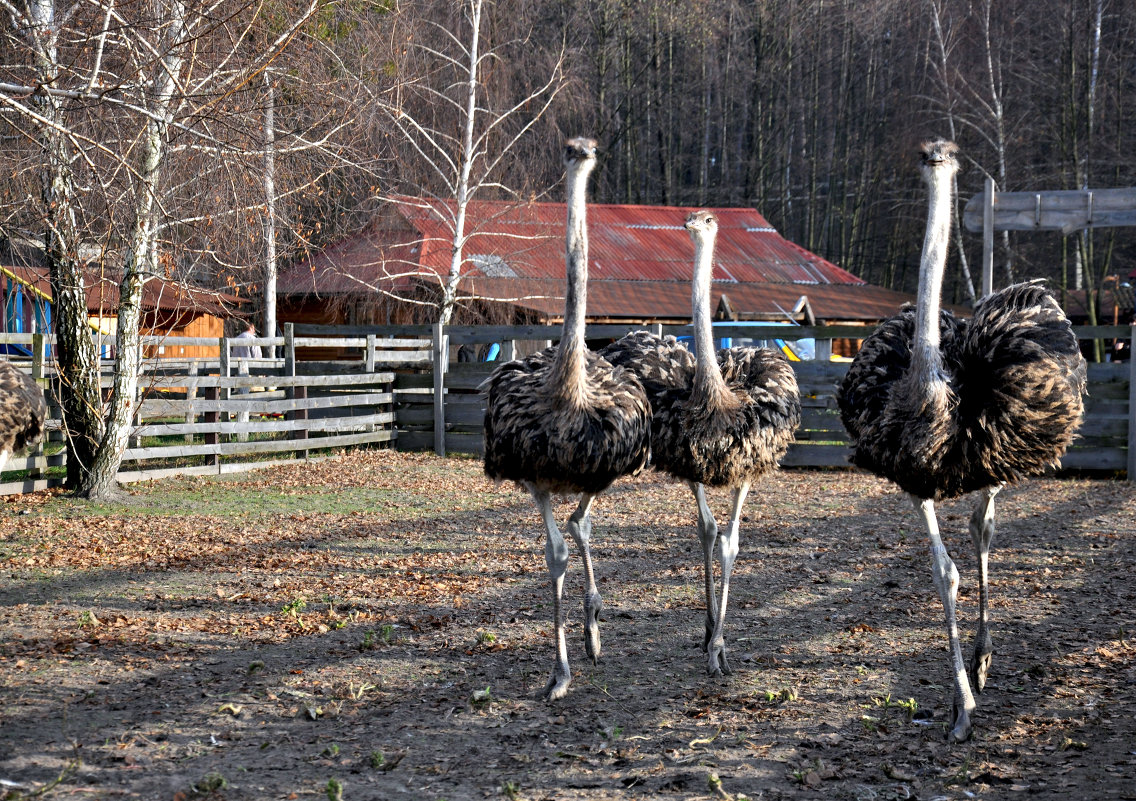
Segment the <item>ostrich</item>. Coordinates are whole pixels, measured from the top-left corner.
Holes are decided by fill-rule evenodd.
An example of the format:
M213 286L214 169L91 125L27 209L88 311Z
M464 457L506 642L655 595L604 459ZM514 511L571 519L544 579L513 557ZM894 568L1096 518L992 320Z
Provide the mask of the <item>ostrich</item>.
M482 385L487 394L484 470L492 480L512 480L531 492L547 530L545 556L554 594L553 618L556 642L556 662L542 696L550 702L566 695L571 677L568 663L561 600L568 555L566 543L554 520L551 498L553 494L580 494L580 501L566 527L582 554L585 572L585 648L594 663L600 655L598 618L603 604L595 583L589 548L591 524L589 514L594 498L619 477L642 471L650 455L650 405L641 385L630 371L614 366L586 348L584 336L588 262L586 220L586 183L596 161L596 143L592 139L574 138L565 143L567 202L566 259L567 286L563 336L559 344L527 358L502 364Z
M696 211L684 223L695 245L692 309L696 356L670 338L661 339L643 331L630 334L603 351L611 362L629 365L639 376L653 405L652 446L654 467L689 484L697 502L699 537L703 547L706 615L704 642L710 676L730 672L724 641L724 622L731 574L737 554L741 510L752 482L773 469L786 451L800 420L800 399L794 372L781 353L767 348L732 348L715 356L710 314L710 290L718 220L710 211ZM712 554L720 532L705 497L705 485L732 489L731 517L720 546L722 587L720 600L715 597Z
M1070 443L1082 416L1087 368L1068 321L1051 294L1036 282L1016 284L980 299L969 322L939 309L950 227L952 179L958 168L955 144L938 140L923 144L921 171L929 190L929 212L921 262L917 304L883 323L864 343L838 390L838 407L854 445L852 462L898 484L908 495L930 534L933 579L945 611L955 689L949 737L964 742L973 730L970 716L976 707L971 688L983 690L993 653L988 623L988 554L994 531L994 497L1005 484L1056 465ZM962 655L956 619L958 572L940 537L933 503L975 491L980 493L969 527L977 558L979 586L979 619L969 679Z
M33 379L7 362L0 362L0 429L4 432L0 440L0 471L14 452L37 442L42 436L46 409L43 391Z

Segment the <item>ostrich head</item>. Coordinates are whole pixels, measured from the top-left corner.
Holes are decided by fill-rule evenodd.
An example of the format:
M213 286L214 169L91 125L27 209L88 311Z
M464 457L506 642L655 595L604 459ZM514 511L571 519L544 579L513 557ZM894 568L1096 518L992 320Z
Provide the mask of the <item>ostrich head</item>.
M594 166L597 154L597 142L593 139L585 137L576 137L566 140L564 147L563 157L566 167Z
M700 210L691 213L687 218L684 226L688 232L692 240L696 242L700 239L705 239L716 234L718 227L717 217L711 212L706 210Z
M942 139L938 139L925 142L920 146L920 170L926 181L938 180L942 177L949 178L959 170L959 164L957 159L958 147L954 142Z

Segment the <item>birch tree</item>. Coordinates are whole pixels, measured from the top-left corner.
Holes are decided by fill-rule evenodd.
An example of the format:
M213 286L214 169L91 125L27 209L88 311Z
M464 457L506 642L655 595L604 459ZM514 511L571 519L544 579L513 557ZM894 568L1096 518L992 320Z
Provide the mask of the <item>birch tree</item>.
M515 38L496 46L485 47L486 0L461 0L459 16L450 26L426 20L423 31L413 32L420 21L413 17L405 17L410 44L404 65L434 63L437 68L399 75L396 84L378 100L378 106L398 135L403 162L412 165L401 186L404 192L420 195L432 201L421 205L437 215L450 233L450 261L445 275L439 278L440 294L437 322L448 324L454 314L459 283L467 266L466 246L472 234L467 221L468 206L478 194L517 198L516 192L499 180L500 173L518 144L528 135L564 86L563 51L555 57L547 75L536 79L537 86L510 99L489 93L484 78L491 66L508 58L508 51L516 51L524 42ZM419 276L434 279L433 274Z
M256 9L236 3L217 17L218 8L191 5L185 0L154 0L126 8L110 0L75 4L60 15L51 6L6 7L13 21L9 42L18 56L3 72L0 97L8 127L18 133L35 131L41 144L37 154L21 163L45 186L33 224L44 228L43 250L52 271L63 402L70 434L69 483L81 495L100 499L116 492L115 476L132 429L138 395L141 352L139 331L144 287L152 280L175 281L194 271L193 241L208 242L226 225L253 218L262 201L241 202L240 187L260 182L264 147L244 141L249 111L242 92L254 77L283 52L322 7L322 0L304 0L282 20L265 20ZM120 275L113 384L105 404L99 391L99 373L89 330L83 271L89 266ZM291 135L289 149L319 148L321 143L304 132ZM14 211L4 224L15 231L29 222ZM276 33L261 47L249 43L266 41L256 32L271 27ZM197 252L217 260L215 245L206 244ZM248 171L241 166L252 159L259 167ZM72 173L82 169L81 183Z

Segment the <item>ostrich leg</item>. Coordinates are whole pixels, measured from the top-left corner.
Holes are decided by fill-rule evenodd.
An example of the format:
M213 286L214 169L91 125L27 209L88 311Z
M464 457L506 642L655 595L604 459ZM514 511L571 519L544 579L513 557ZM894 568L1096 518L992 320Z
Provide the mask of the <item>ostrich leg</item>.
M970 677L976 692L981 693L986 681L992 658L993 648L989 631L988 610L988 561L989 551L995 530L995 509L994 498L1001 489L1001 485L981 490L978 503L969 523L969 528L977 557L979 586L979 599L980 611L978 628L975 639L975 647L970 670Z
M726 657L724 638L724 622L727 606L730 580L735 560L739 550L739 534L741 511L750 486L747 481L734 489L730 522L726 531L720 540L720 555L722 575L722 588L716 623L708 648L708 670L711 676L732 673Z
M585 624L585 649L594 664L598 662L601 648L598 620L602 607L602 600L595 581L590 553L590 539L591 527L590 510L594 499L594 495L584 494L568 522L567 529L583 557L586 583L584 602Z
M551 580L554 598L553 611L553 621L557 655L552 674L549 679L542 694L545 701L554 701L566 695L571 679L568 661L564 624L561 606L565 573L568 562L568 553L567 544L555 523L550 493L528 486L539 509L547 531L545 550L545 557Z
M703 550L706 609L705 629L702 650L707 651L717 625L718 614L716 592L713 571L713 553L718 534L718 526L708 505L703 485L696 482L689 482L690 487L695 496L698 506L698 531Z
M955 688L949 737L956 742L964 742L970 735L972 727L969 716L976 708L961 650L956 615L956 605L959 576L956 566L950 558L939 534L933 501L922 499L912 495L911 500L926 526L931 543L932 566L933 578L945 611Z

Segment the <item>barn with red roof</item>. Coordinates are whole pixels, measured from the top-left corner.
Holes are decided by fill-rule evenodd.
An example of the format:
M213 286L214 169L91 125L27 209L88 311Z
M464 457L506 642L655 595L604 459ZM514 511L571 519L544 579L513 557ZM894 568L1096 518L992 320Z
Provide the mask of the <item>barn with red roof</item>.
M335 324L396 324L433 322L438 312L428 304L437 301L451 261L453 202L402 197L393 200L366 231L338 242L283 269L278 282L279 316L282 321ZM757 210L749 208L713 208L721 223L715 262L713 299L723 319L872 324L894 313L911 296L874 286L782 237ZM563 203L479 201L469 203L456 323L557 323L561 320L565 287L564 242L565 211ZM589 247L588 321L631 324L689 322L693 248L683 224L692 208L604 204L589 204Z

